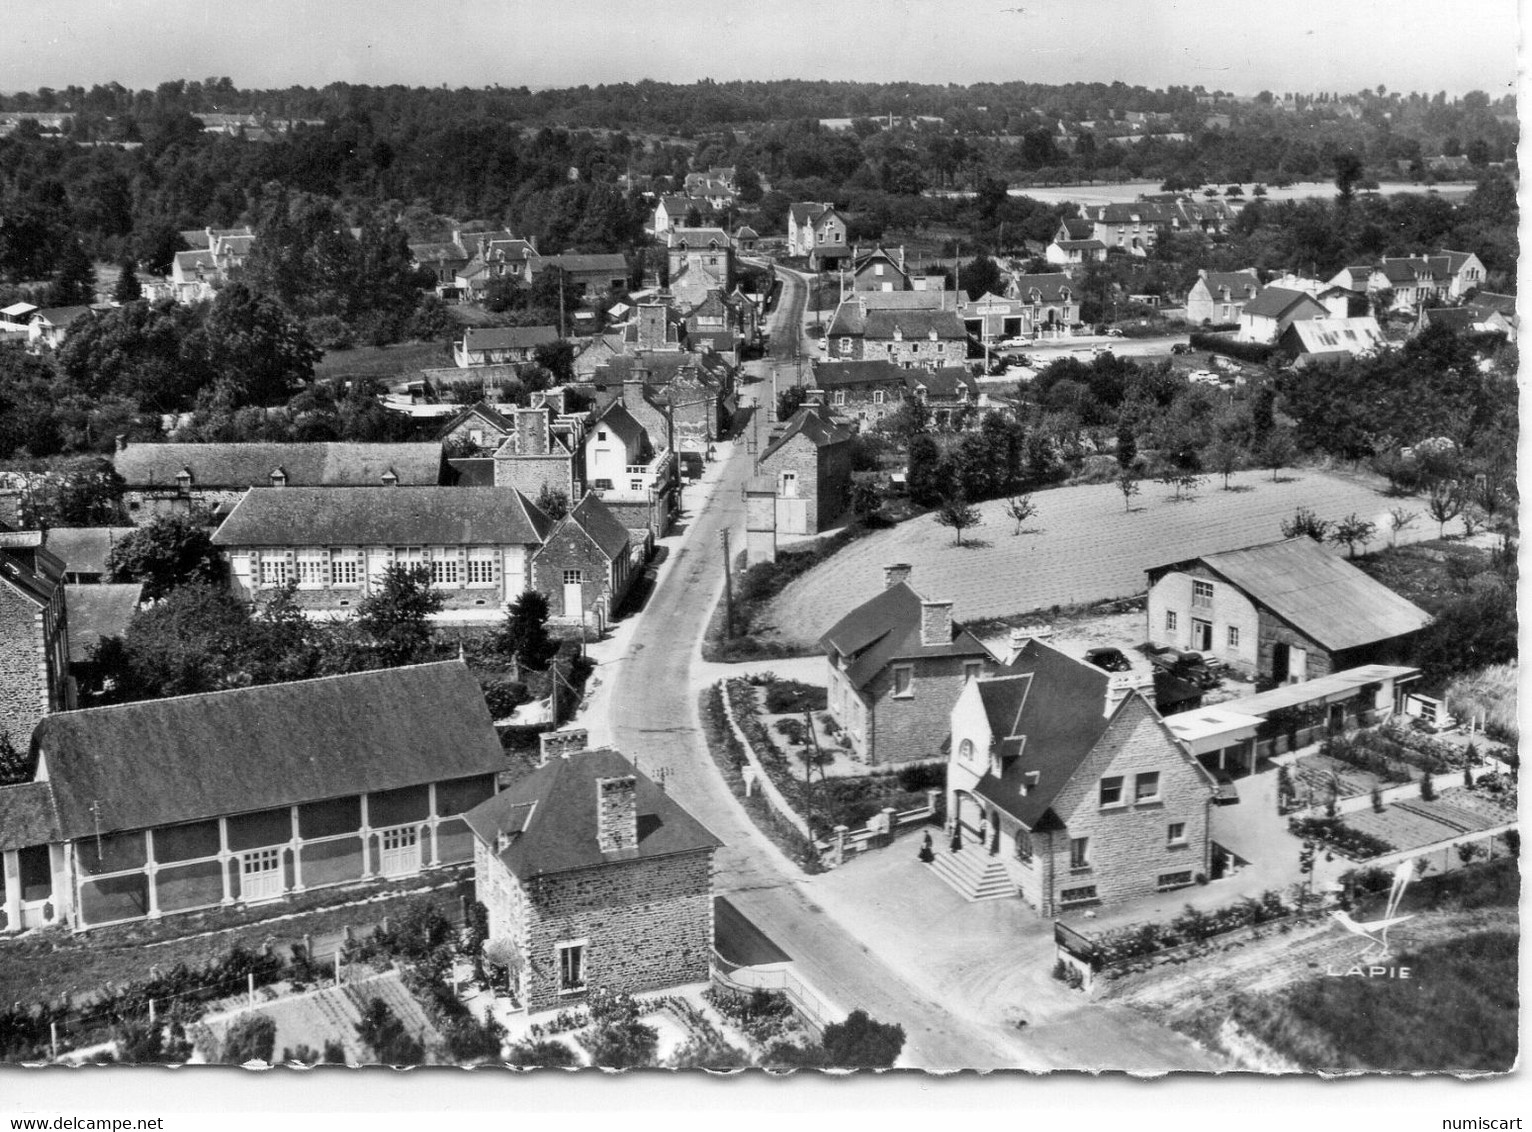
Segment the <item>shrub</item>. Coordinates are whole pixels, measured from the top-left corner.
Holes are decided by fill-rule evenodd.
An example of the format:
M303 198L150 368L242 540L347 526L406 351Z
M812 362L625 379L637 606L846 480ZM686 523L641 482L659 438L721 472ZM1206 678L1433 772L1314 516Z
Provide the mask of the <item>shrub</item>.
M483 687L484 698L493 719L504 719L510 717L519 706L530 701L532 697L524 683L506 680L488 684Z
M240 1016L230 1027L225 1037L219 1060L224 1063L242 1065L250 1061L271 1062L275 1044L276 1022L268 1016L257 1012Z
M1296 838L1320 843L1349 857L1361 859L1376 857L1393 851L1395 847L1387 841L1364 832L1347 827L1341 818L1327 816L1290 819L1289 830Z
M1218 335L1194 331L1189 336L1189 342L1193 348L1231 357L1254 364L1265 364L1275 351L1275 346L1266 344L1250 342L1241 342Z
M1422 801L1433 801L1436 797L1436 793L1433 780L1429 770L1422 774L1421 782L1420 797Z
M803 721L790 717L776 721L774 726L776 731L786 739L791 745L802 745L807 743L809 738L807 728Z
M578 1066L579 1062L576 1053L563 1042L548 1039L515 1043L510 1049L507 1060L511 1065L527 1068L565 1068Z
M802 713L807 710L814 711L827 710L828 689L794 680L775 680L766 684L765 707L768 714Z
M870 1018L865 1011L858 1009L851 1012L844 1022L831 1024L825 1027L822 1043L827 1063L832 1066L844 1068L890 1068L905 1045L905 1033L901 1025L880 1023Z

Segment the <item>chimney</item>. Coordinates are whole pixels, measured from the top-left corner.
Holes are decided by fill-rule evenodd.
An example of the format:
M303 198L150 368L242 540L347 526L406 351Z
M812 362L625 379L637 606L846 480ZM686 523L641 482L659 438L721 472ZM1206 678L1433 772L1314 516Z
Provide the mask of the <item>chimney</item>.
M1152 689L1153 685L1152 677L1131 672L1110 673L1105 699L1104 715L1109 718L1127 696L1138 690Z
M517 409L515 416L516 426L516 450L518 455L525 456L548 455L549 412L546 406L536 408Z
M908 564L900 563L884 566L885 582L885 589L903 583L908 583L913 568Z
M943 646L951 643L953 633L952 610L953 603L949 601L921 601L921 644L928 647Z
M588 749L588 730L581 728L542 733L539 737L539 766L545 766L553 757L566 758L571 754Z
M126 434L116 434L114 438L114 448L116 452L121 452L125 450L128 444Z
M461 233L460 229L454 228L452 231L452 243L460 247L462 246Z
M597 779L597 838L600 849L604 853L635 848L637 843L636 775L627 775L622 777Z
M1014 664L1027 644L1032 638L1027 630L1019 628L1011 628L1009 638L1009 649L1006 661L1007 665Z

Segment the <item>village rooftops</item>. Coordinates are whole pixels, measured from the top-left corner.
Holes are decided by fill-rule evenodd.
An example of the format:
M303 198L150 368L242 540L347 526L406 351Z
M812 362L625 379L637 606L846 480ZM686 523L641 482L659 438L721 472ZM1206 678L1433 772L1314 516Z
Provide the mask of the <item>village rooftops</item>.
M467 813L468 825L510 871L522 880L623 862L715 850L722 843L621 754L611 749L584 750L550 758L547 763ZM635 779L637 842L630 847L603 850L598 840L598 782L630 777Z
M486 328L467 328L461 345L464 352L505 349L528 349L557 342L559 338L558 330L551 325Z
M1016 299L1028 302L1056 303L1069 301L1073 296L1075 288L1068 275L1061 273L1020 274L1013 277L1006 290ZM1099 241L1088 240L1083 243L1103 246Z
M114 545L137 528L131 527L94 527L78 528L56 527L46 531L46 546L62 560L68 573L104 575L106 571L106 558Z
M1230 296L1253 295L1261 286L1254 269L1233 272L1206 272L1202 278L1209 292L1216 298L1226 291Z
M1280 318L1305 301L1315 303L1312 296L1302 291L1272 286L1268 286L1259 291L1243 308L1245 315L1259 317Z
M304 442L300 443L168 443L128 444L114 454L114 467L129 487L176 485L183 472L190 472L190 486L233 488L270 485L279 470L286 487L374 485L392 481L404 486L440 483L444 458L441 443L398 443Z
M904 581L889 586L841 618L821 639L820 646L835 650L847 664L846 674L852 685L860 690L890 662L920 657L961 657L990 658L990 653L973 633L954 621L949 639L935 644L924 644L922 637L923 599Z
M51 792L60 836L39 838L32 844L191 821L497 772L506 764L476 677L461 660L59 713L44 717L33 733L33 746L43 756L36 785Z
M292 488L248 491L213 536L213 544L226 547L540 545L554 523L517 489L505 487L431 487Z

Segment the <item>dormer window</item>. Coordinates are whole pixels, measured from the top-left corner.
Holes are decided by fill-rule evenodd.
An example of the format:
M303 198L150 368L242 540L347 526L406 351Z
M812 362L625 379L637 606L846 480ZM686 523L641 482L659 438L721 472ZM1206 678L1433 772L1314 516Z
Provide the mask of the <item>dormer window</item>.
M176 475L178 489L185 491L189 489L193 481L193 477L189 467L183 467L181 471Z
M279 466L270 472L270 482L273 487L281 487L286 485L287 481L287 475L285 470Z
M392 486L397 485L398 481L398 476L394 470L391 468L384 472L381 478L381 482L385 485Z

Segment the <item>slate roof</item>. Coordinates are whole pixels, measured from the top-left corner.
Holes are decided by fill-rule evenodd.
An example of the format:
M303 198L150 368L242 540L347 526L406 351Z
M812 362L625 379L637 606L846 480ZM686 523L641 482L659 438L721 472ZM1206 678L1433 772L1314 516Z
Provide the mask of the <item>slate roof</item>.
M1001 761L1001 774L987 773L975 789L1034 830L1044 824L1053 801L1094 748L1111 721L1104 713L1109 679L1105 672L1035 640L1029 640L1012 662L994 676L981 678L976 685ZM1028 772L1038 775L1034 783L1025 779Z
M730 239L726 231L717 227L677 227L670 228L668 238L669 246L704 247L711 243L716 243L719 247L727 249L731 246Z
M463 342L464 351L504 349L528 349L558 341L559 335L556 327L550 326L517 326L519 327L469 328L465 331Z
M1292 312L1306 302L1322 310L1323 306L1305 292L1270 286L1264 288L1248 301L1244 308L1244 315L1258 317L1280 318Z
M619 399L612 401L602 409L592 422L592 428L603 427L611 430L624 445L630 448L642 442L647 435L643 426Z
M935 369L908 369L902 371L907 390L913 395L917 386L925 385L927 398L935 400L951 400L957 398L960 390L966 390L970 399L976 400L978 396L977 382L967 370L961 367L948 366Z
M1468 304L1470 307L1479 308L1486 311L1496 311L1509 317L1516 316L1516 296L1508 295L1480 291Z
M286 487L374 485L383 483L385 474L392 471L401 486L435 484L441 481L442 447L439 442L409 443L306 442L302 443L133 443L113 455L114 467L129 487L174 485L183 468L191 470L193 487L269 487L273 470L280 468L286 473Z
M69 660L74 665L88 660L91 648L105 638L122 636L142 597L142 583L65 585L65 598L68 614Z
M1414 285L1423 276L1435 273L1428 259L1404 257L1394 258L1386 257L1381 260L1380 269L1390 284L1397 285Z
M1234 272L1208 272L1203 280L1209 292L1214 298L1218 298L1223 290L1227 289L1231 297L1246 297L1256 292L1261 286L1254 270Z
M955 656L989 658L989 652L971 632L954 620L951 641L928 646L921 642L922 599L907 583L901 582L886 588L841 618L820 640L821 647L836 650L847 664L846 673L854 688L861 689L887 665L893 661L923 657Z
M495 483L495 461L492 456L478 457L452 458L447 461L455 476L454 487L493 487Z
M628 267L625 257L618 253L577 254L573 253L565 253L544 258L543 269L558 267L570 272L611 272L626 275Z
M1106 245L1098 239L1064 239L1054 241L1056 246L1065 251L1074 250L1099 250L1104 249Z
M967 336L965 325L955 310L869 310L864 320L863 337L880 340L894 340L896 329L905 340L927 340L934 330L938 339L965 340Z
M1017 298L1050 303L1067 302L1073 295L1075 288L1068 275L1061 273L1023 274L1014 276L1007 289L1010 294ZM1085 241L1102 247L1099 241Z
M1365 291L1374 269L1369 265L1353 265L1345 268L1334 277L1338 281L1345 275L1345 281L1336 284L1354 291Z
M0 850L11 850L54 843L60 840L58 815L51 786L46 781L0 787Z
M796 224L800 226L815 222L827 212L833 211L833 205L815 202L798 202L790 205L790 214Z
M93 837L97 827L91 804L99 802L100 832L132 830L491 773L504 768L505 759L476 678L462 661L451 661L60 713L44 717L34 732L33 742L44 754L63 838Z
M907 372L899 365L885 359L871 359L860 361L838 362L817 362L813 367L815 386L826 390L840 387L856 385L904 386Z
M760 453L759 462L765 462L796 436L802 435L818 448L845 442L851 439L854 433L849 427L839 426L830 420L818 406L805 406L796 411L782 434Z
M502 413L486 402L481 400L470 406L466 407L445 422L438 433L443 438L472 418L482 419L486 424L508 433L514 431L515 423L512 417Z
M1387 640L1425 628L1432 621L1430 615L1351 564L1305 536L1201 557L1198 561L1330 651L1345 650ZM1150 571L1151 578L1170 566Z
M419 264L465 260L470 258L467 250L457 243L449 242L425 242L408 244L412 259Z
M36 312L33 322L45 322L55 327L66 327L81 318L90 315L92 308L88 305L79 305L54 308L42 309Z
M233 547L252 546L540 545L553 525L546 515L514 487L382 487L293 488L248 491L213 536L214 545Z
M67 573L104 574L106 570L106 559L111 548L125 536L138 528L131 527L92 527L78 528L56 527L46 531L47 548L63 561Z
M1471 330L1483 319L1480 311L1471 306L1422 309L1420 317L1431 326L1444 326L1460 332Z
M211 250L195 250L175 253L175 264L185 271L195 272L198 267L211 270L217 270L216 260Z
M589 492L572 510L569 517L581 527L609 560L616 560L626 554L630 541L627 528L619 521L608 506L594 493Z
M467 813L467 824L513 874L523 880L610 864L714 850L723 843L619 753L608 748L571 753L568 758L555 758ZM597 842L597 780L629 776L636 777L637 845L604 853ZM508 847L495 853L502 832L510 835Z
M1089 239L1093 234L1095 225L1087 218L1065 218L1061 223L1069 240L1076 241Z

